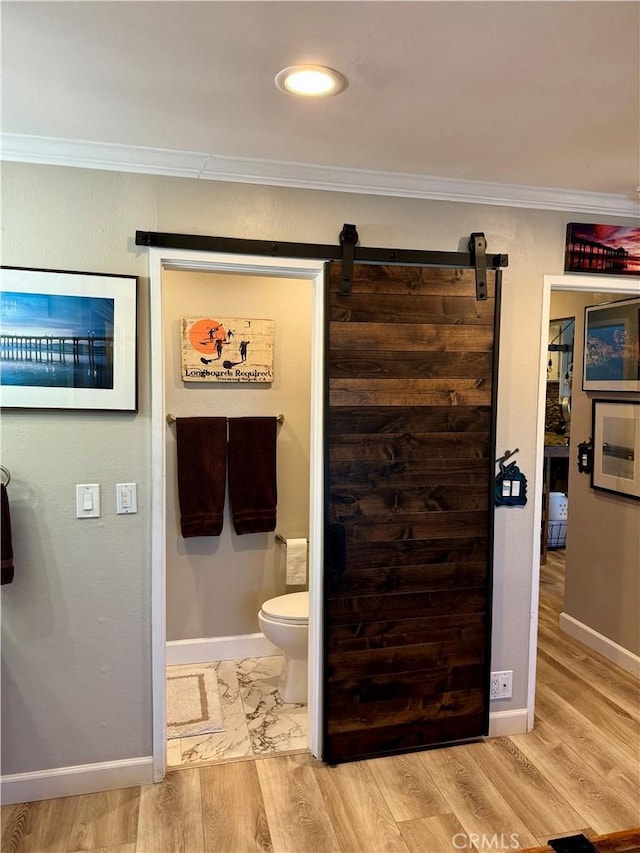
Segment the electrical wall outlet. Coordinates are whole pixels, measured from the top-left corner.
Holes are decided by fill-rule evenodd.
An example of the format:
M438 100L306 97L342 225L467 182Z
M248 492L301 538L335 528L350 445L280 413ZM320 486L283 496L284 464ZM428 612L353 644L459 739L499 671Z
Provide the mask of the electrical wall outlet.
M490 699L507 699L512 698L512 689L513 671L491 672L490 689Z

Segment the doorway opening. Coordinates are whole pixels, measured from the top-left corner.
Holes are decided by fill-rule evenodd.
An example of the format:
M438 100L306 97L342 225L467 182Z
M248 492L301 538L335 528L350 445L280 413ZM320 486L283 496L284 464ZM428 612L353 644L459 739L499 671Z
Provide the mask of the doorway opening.
M537 429L537 457L535 493L538 497L534 513L534 563L532 569L531 623L529 655L528 712L528 731L533 728L534 720L539 617L540 569L542 555L543 499L545 488L545 432L547 405L547 373L549 357L549 325L552 318L551 307L552 292L557 298L554 304L554 312L559 316L576 315L576 347L581 353L582 320L586 304L629 298L638 294L638 280L606 276L561 275L544 277L540 349L540 362ZM582 475L575 473L577 458L577 443L589 437L577 434L574 413L579 402L578 395L583 395L585 405L591 405L581 390L581 362L575 361L572 389L572 410L568 462L569 482ZM571 489L567 505L569 531L571 531ZM569 535L567 545L572 541Z
M222 414L230 417L281 414L270 409L276 404L262 388L262 409L248 392L237 394L238 384L219 389L215 405L225 410L218 412L211 410L212 394L201 410L195 396L204 392L175 381L176 340L179 318L173 318L171 330L167 329L167 311L182 310L181 274L200 276L200 286L206 278L200 275L233 277L240 284L243 278L253 282L252 286L266 288L280 281L284 289L296 285L307 290L307 321L312 328L306 330L311 353L307 353L307 364L310 366L310 391L307 383L306 410L308 447L294 452L307 452L310 487L304 503L308 503L309 661L318 660L321 648L321 566L322 565L322 530L323 457L322 398L323 265L320 262L213 254L180 250L151 249L151 349L155 357L151 360L152 416L152 679L153 679L153 759L155 780L160 782L167 769L166 666L194 653L188 642L171 649L170 656L166 644L174 627L167 618L168 591L175 598L175 576L167 583L167 568L174 559L210 564L226 547L200 538L189 541L201 544L187 549L183 540L176 550L181 553L167 554L169 525L175 530L175 483L169 496L167 485L175 476L175 434L166 421L169 413L178 417ZM261 576L252 598L239 592L237 597L249 619L258 598L270 596L279 569L275 532L285 537L302 531L277 528L269 538L269 566L258 569ZM320 755L320 687L317 667L309 666L307 744L313 755ZM263 657L262 647L251 653L251 642L259 638L244 630L242 658ZM207 311L224 309L222 290L211 287ZM230 547L240 551L240 563L252 555L250 545L243 550L243 538L237 538ZM238 640L231 636L219 637L224 612L212 615L218 626L215 635L224 642ZM236 656L232 643L226 642L227 651L216 657L231 662ZM191 635L200 633L198 621L210 616L205 607L190 628ZM246 307L235 311L247 316L256 316ZM304 415L293 415L289 428ZM250 399L253 411L242 407ZM200 583L212 581L201 574ZM223 676L231 671L231 665L225 666ZM197 584L192 591L197 595L201 591ZM194 654L210 656L201 649ZM178 621L185 616L172 613ZM228 626L221 630L234 631Z
M183 536L179 520L184 513L214 510L207 502L215 491L215 482L203 489L200 482L210 480L201 460L210 452L205 445L192 454L181 423L167 426L166 526L168 767L172 769L206 763L307 749L306 648L296 696L282 693L283 648L266 641L255 619L264 602L286 595L283 605L308 596L306 548L309 524L309 476L312 283L309 279L251 276L236 273L165 270L163 292L165 388L166 409L177 416L198 418L191 426L200 433L204 417L223 419L230 428L250 430L234 463L241 466L232 498L231 483L217 492L215 511L223 497L221 529L217 535ZM256 493L249 483L261 482L269 496L273 476L276 530L237 534L236 496L251 500L251 512L260 507L262 492ZM190 493L178 497L177 458L182 450L183 480L190 479ZM287 567L294 540L306 543L295 573ZM215 479L225 480L226 454L216 443ZM191 506L193 492L198 493L197 507ZM229 443L229 473L231 477L232 451ZM292 630L306 634L304 626Z

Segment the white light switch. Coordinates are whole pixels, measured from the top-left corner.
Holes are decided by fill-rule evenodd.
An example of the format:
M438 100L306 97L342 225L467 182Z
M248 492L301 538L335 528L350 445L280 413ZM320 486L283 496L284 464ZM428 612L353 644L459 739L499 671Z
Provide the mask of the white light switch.
M116 494L117 514L132 514L137 512L137 490L136 483L118 483L116 486Z
M99 484L76 484L76 514L77 518L83 518L87 517L91 518L100 517L100 488Z

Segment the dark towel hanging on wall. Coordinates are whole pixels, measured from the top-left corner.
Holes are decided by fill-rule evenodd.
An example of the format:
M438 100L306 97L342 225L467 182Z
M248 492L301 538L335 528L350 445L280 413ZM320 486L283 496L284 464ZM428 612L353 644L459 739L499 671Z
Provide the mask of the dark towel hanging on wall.
M176 418L177 461L178 473L178 492L181 516L180 520L182 537L187 538L201 536L219 536L222 530L226 480L226 467L227 419L223 417Z
M1 564L1 585L12 583L14 579L14 569L12 537L10 513L8 495L6 486L3 482L0 486L0 514L1 532L0 536Z
M229 418L229 488L231 511L235 531L237 535L274 531L276 526L277 489L276 472L276 445L277 419L272 417Z

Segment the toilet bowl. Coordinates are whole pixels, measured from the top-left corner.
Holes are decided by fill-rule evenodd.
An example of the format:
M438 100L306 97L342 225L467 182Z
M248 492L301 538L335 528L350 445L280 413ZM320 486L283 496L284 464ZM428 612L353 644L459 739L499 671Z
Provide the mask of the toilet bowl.
M279 690L282 700L287 703L307 703L308 657L309 593L305 591L282 595L265 601L257 617L262 632L271 642L283 651L284 657Z

